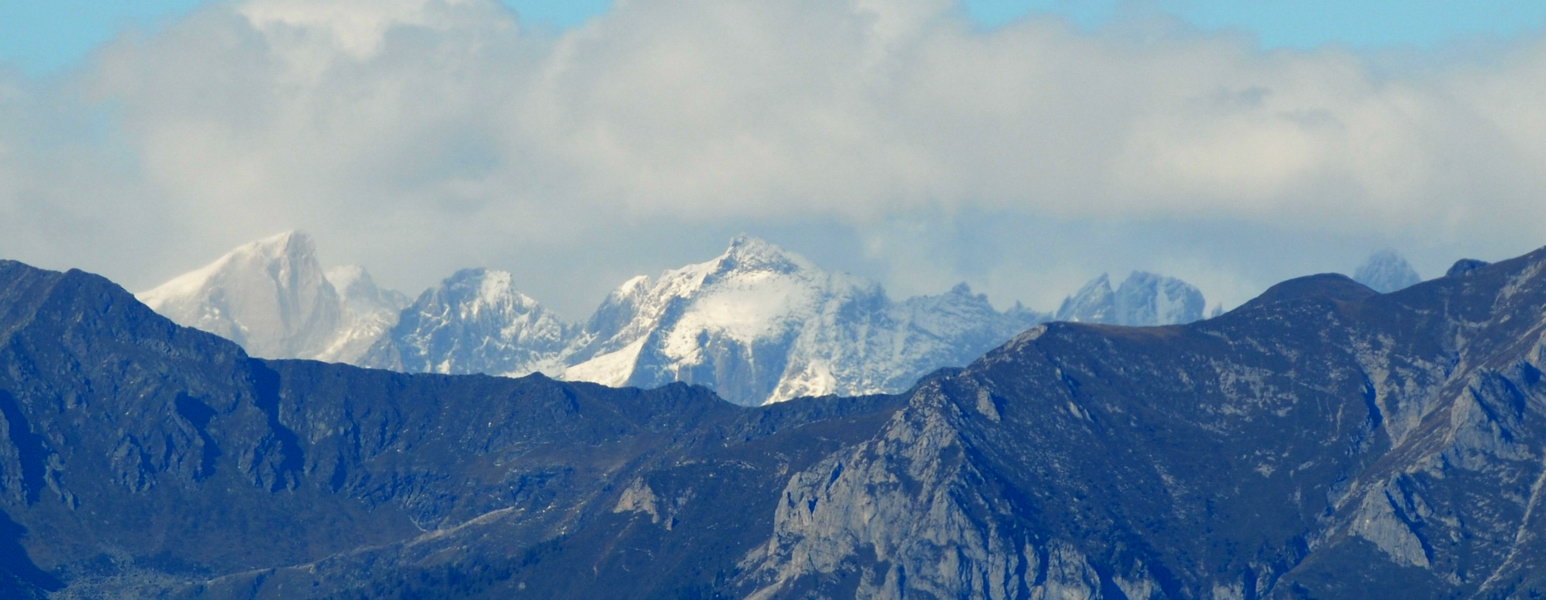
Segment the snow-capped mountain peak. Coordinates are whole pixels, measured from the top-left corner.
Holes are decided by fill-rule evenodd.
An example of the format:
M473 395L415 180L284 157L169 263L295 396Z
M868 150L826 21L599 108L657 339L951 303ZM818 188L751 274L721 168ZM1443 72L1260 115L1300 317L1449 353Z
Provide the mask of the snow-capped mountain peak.
M984 298L963 285L944 295L913 300L900 304L890 301L878 284L851 275L825 272L801 256L760 239L745 235L734 238L724 253L710 261L667 271L657 279L635 278L611 294L589 323L586 343L576 351L563 378L618 385L654 386L676 381L709 385L730 401L748 405L780 401L802 395L896 391L932 369L963 362L1030 325L994 311Z
M626 281L610 293L583 327L569 324L518 289L517 277L499 269L463 269L414 299L377 287L365 270L351 265L322 270L313 241L302 232L290 232L241 246L215 262L144 294L143 298L175 320L231 337L259 356L313 358L414 372L525 375L536 370L571 380L650 388L678 381L709 386L730 402L755 405L807 395L897 393L939 367L962 365L1049 316L1019 306L1002 312L964 282L942 293L893 302L876 282L847 274L825 271L800 255L753 236L739 235L713 259ZM1059 319L1134 325L1184 322L1201 318L1201 293L1181 281L1138 271L1114 288L1108 276L1097 277L1062 304Z
M200 294L210 288L214 280L232 277L238 271L269 273L271 277L291 278L295 272L315 263L315 244L308 234L292 230L238 246L207 265L180 275L150 290L136 294L139 300L154 309Z
M317 260L314 240L303 232L290 231L239 246L213 262L139 295L142 302L175 321L221 335L240 343L253 355L271 357L314 356L328 347L342 317L341 299L326 278Z
M1114 309L1113 293L1107 273L1102 274L1083 285L1080 289L1063 301L1056 312L1054 318L1060 321L1087 322L1105 323L1111 320Z
M437 286L426 291L401 313L396 325L365 354L362 365L418 372L523 375L536 371L557 373L559 364L575 333L574 327L564 322L535 300L516 289L514 276L507 271L476 268L460 270Z
M529 313L539 308L537 301L517 290L514 284L514 275L507 271L477 268L458 271L446 281L447 300L465 315L476 318L490 312L499 313Z
M365 269L357 264L328 268L324 275L341 297L344 314L343 322L331 345L314 357L320 360L340 362L356 362L397 322L399 313L409 302L408 298L399 292L378 287Z
M346 267L325 273L319 261L314 240L302 231L289 231L242 245L201 268L190 271L138 296L146 305L179 323L219 334L241 344L255 356L352 361L395 319L395 312L403 303L402 295L377 288L362 267Z
M732 239L727 250L712 263L716 274L735 272L747 273L760 271L778 273L791 273L799 271L820 271L816 266L797 254L791 253L763 239L741 233Z
M1142 271L1134 271L1114 291L1106 274L1096 277L1063 302L1054 317L1057 320L1135 326L1146 326L1192 322L1201 319L1206 305L1203 295L1193 286L1181 280Z

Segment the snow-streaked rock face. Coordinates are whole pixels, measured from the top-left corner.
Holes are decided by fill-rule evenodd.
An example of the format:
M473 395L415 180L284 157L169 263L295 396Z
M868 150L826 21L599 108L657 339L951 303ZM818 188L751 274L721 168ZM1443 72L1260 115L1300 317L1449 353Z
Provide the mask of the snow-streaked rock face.
M452 373L483 373L499 375L523 375L538 371L556 374L566 349L577 331L533 299L517 291L511 274L504 271L481 269L464 269L425 292L401 313L396 325L371 348L359 362L365 366L413 372Z
M208 331L240 343L251 355L275 358L308 358L352 363L395 318L395 312L404 303L401 295L377 288L364 270L356 266L325 273L317 257L314 241L303 232L291 231L240 246L212 263L137 295L149 307L181 324ZM344 293L330 281L342 283Z
M1354 272L1353 279L1381 293L1387 293L1406 288L1421 281L1420 276L1401 255L1392 250L1383 250L1373 254Z
M665 272L657 278L635 277L611 292L584 326L569 324L521 292L509 272L480 269L462 270L410 303L400 294L378 288L360 267L320 268L311 238L294 232L245 245L210 265L141 295L148 304L179 322L232 338L256 355L277 358L310 358L412 372L522 376L533 372L614 386L655 387L675 382L705 385L732 402L754 406L804 396L897 393L938 368L961 365L1049 316L1019 307L1001 312L963 284L943 294L892 301L878 284L850 275L823 271L806 259L755 237L740 236L716 259ZM1202 295L1183 281L1136 272L1113 291L1104 274L1064 302L1060 319L1131 325L1182 323L1201 318Z
M356 265L346 265L327 269L325 277L341 297L345 327L340 328L329 347L314 357L324 361L356 363L398 320L399 312L409 304L409 298L394 290L379 288L363 268Z
M1107 275L1103 274L1089 282L1062 303L1054 316L1055 320L1064 321L1136 326L1150 326L1188 323L1202 319L1205 306L1204 297L1197 288L1179 279L1138 271L1132 273L1113 292Z
M740 236L715 260L666 272L657 279L635 278L611 293L589 322L585 339L575 348L563 378L615 385L656 386L677 381L707 385L732 402L753 405L812 395L898 392L932 369L963 363L1043 318L1024 309L1002 314L963 286L944 295L892 302L877 284L848 275L824 272L805 259L757 238Z

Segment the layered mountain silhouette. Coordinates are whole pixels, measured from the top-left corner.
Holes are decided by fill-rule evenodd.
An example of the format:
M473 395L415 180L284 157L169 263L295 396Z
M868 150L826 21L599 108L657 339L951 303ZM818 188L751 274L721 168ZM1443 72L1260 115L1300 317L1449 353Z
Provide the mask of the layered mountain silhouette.
M647 387L683 382L707 386L734 403L757 405L803 396L897 393L930 371L963 364L1049 316L1019 307L1001 312L963 284L943 294L893 301L878 284L845 274L826 272L802 257L755 237L739 236L714 260L627 281L609 295L585 324L570 324L521 291L512 273L487 269L465 269L407 303L398 293L377 289L360 267L324 271L308 235L294 231L241 247L208 266L140 295L153 308L183 324L210 331L242 344L255 355L278 358L312 358L410 372L520 376L536 372L569 380ZM1059 319L1133 325L1187 322L1201 318L1202 294L1184 281L1136 272L1113 295L1103 275L1065 303Z
M1461 598L1528 597L1546 592L1546 541L1540 508L1546 472L1546 250L1382 294L1338 274L1291 279L1221 317L1177 326L1133 327L1061 322L1037 326L963 368L931 374L902 396L800 399L752 409L721 402L706 388L676 384L645 392L547 379L402 374L314 362L252 359L232 342L172 324L100 276L0 264L0 590L11 596L238 598L509 597L1250 598L1348 597Z

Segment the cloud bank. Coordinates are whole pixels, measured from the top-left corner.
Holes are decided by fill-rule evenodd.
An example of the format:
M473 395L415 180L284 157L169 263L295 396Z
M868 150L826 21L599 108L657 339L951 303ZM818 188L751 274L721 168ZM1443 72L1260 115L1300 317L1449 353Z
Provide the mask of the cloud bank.
M1478 51L1374 57L1340 49L1262 51L1244 34L1206 34L1152 14L1085 33L1060 20L1031 18L985 32L948 1L621 0L603 17L562 33L534 30L493 0L250 0L210 5L162 31L129 35L100 50L86 67L47 82L0 75L0 254L55 266L83 266L144 288L239 243L294 226L310 230L332 262L363 262L383 280L413 291L463 265L506 267L530 282L529 293L576 316L624 277L710 257L734 231L761 234L824 263L878 277L899 293L938 291L964 278L1003 304L1020 298L1041 309L1099 270L1154 269L1197 280L1214 299L1235 303L1279 278L1315 271L1350 269L1373 248L1398 246L1432 277L1461 252L1496 258L1546 244L1546 221L1534 217L1546 196L1546 41L1529 39Z

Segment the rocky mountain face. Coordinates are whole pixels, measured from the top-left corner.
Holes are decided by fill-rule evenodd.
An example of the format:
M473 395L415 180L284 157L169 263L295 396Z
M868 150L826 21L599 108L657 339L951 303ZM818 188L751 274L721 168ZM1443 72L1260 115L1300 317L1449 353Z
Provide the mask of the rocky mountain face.
M653 387L676 381L706 385L731 402L750 405L783 401L794 397L836 394L852 395L900 391L928 372L946 366L963 364L1045 317L1025 311L1002 313L963 285L943 295L892 302L878 285L854 277L822 271L803 258L754 237L737 237L725 253L711 261L666 272L657 279L635 278L613 292L586 325L584 338L572 353L562 378L614 385Z
M206 266L173 279L139 295L140 300L158 312L182 324L216 334L239 343L254 355L281 358L307 358L340 362L355 362L395 320L406 300L398 293L378 288L361 267L342 267L325 272L317 258L314 240L304 233L293 231L243 245Z
M397 291L378 287L363 267L352 265L327 268L325 277L342 299L342 321L329 347L314 357L298 356L293 358L312 358L332 362L360 363L370 348L398 323L400 311L409 304L408 298Z
M1354 273L1353 279L1381 293L1393 292L1418 283L1422 278L1400 254L1392 250L1384 250L1373 253Z
M1077 323L1039 325L964 368L928 376L903 397L809 398L753 409L720 403L703 388L674 385L646 392L548 380L398 374L310 362L253 360L224 340L170 324L103 279L0 262L0 585L9 596L267 598L468 597L1031 598L1502 598L1546 594L1546 527L1540 510L1546 473L1546 250L1383 294L1336 274L1287 281L1222 317L1178 326L1137 328Z
M1140 271L1132 272L1114 291L1107 275L1103 274L1092 280L1062 302L1052 319L1060 321L1136 326L1146 326L1187 323L1202 319L1205 303L1202 293L1195 287L1181 280Z
M397 321L356 363L363 366L421 373L478 373L521 376L536 372L555 374L561 370L565 352L579 331L515 288L512 275L508 272L482 269L467 269L458 272L437 286L426 291L401 313Z

